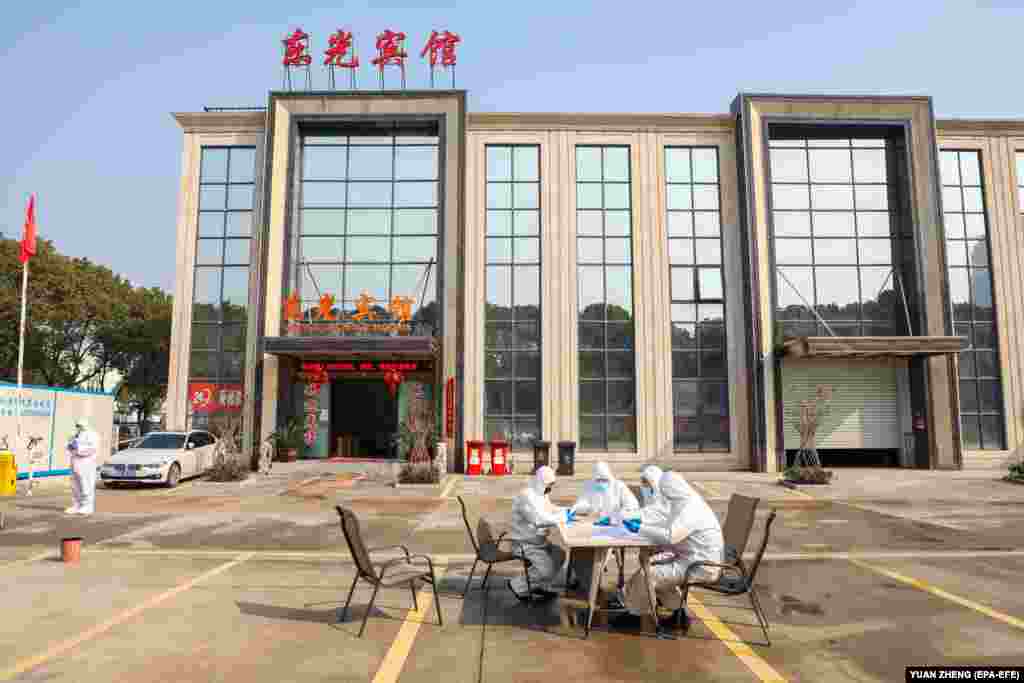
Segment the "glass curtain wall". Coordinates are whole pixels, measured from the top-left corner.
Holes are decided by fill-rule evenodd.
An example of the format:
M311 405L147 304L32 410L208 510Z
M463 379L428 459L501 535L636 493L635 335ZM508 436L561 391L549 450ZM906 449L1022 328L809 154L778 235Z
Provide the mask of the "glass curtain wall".
M1000 450L1006 447L995 307L993 298L989 238L982 185L980 154L976 151L942 151L941 156L941 175L943 187L943 205L946 240L946 259L954 333L966 339L968 348L960 354L958 363L962 446L967 449Z
M576 151L578 302L579 429L581 450L636 450L635 363L633 292L630 152L629 146L577 146Z
M900 286L903 281L896 252L898 206L890 206L892 196L885 139L824 139L820 138L780 139L773 137L770 143L772 233L776 271L776 318L783 336L830 336L808 308L812 307L837 336L888 336L909 334Z
M540 393L541 384L540 283L541 251L540 239L539 165L539 146L487 146L487 203L485 283L486 288L485 341L485 438L504 438L515 448L531 448L533 440L541 436Z
M728 449L730 444L725 315L717 148L667 147L665 151L668 253L671 276L671 316L674 446L676 450Z
M201 154L198 223L194 278L189 376L190 387L199 384L212 393L207 397L218 405L237 407L243 373L246 330L252 213L254 196L255 147L203 147ZM218 395L226 386L233 389L231 396Z
M440 167L438 138L418 130L406 131L392 128L339 130L336 134L307 134L302 137L302 165L298 238L295 248L295 280L306 322L380 321L395 322L403 316L402 299L412 300L404 311L414 324L413 334L434 334L438 319L438 268Z

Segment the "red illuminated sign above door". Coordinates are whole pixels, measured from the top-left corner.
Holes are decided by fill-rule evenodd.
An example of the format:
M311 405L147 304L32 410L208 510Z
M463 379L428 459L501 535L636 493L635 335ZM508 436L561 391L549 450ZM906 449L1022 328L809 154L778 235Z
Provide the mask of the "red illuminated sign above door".
M426 371L430 369L429 364L421 361L369 361L347 361L327 363L303 363L302 372L315 372L321 369L329 373L366 372L385 372L389 371L408 372Z

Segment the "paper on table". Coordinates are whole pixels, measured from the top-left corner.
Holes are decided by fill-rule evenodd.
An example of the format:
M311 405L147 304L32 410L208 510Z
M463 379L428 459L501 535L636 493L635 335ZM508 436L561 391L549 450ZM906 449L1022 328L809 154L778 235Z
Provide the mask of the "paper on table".
M620 526L595 526L592 533L593 537L613 538L622 539L635 539L637 535Z

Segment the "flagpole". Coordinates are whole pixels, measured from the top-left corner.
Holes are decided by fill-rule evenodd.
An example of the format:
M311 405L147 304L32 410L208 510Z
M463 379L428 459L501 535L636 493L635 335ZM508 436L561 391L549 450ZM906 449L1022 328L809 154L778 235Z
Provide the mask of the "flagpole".
M19 340L17 409L17 424L18 444L19 448L27 444L27 440L23 439L22 424L23 386L23 375L27 298L28 266L28 259L23 264L21 312ZM31 495L31 491L33 484L32 480L34 467L31 456L26 450L26 455L29 465L28 490L27 495Z

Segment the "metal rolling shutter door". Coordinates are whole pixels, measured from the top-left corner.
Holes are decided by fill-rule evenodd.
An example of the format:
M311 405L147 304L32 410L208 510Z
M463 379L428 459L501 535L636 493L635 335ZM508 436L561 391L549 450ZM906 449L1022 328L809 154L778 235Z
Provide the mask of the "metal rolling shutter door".
M783 393L785 421L785 449L799 449L799 434L795 426L798 421L801 400L813 399L818 385L830 385L833 390L831 411L818 435L817 444L818 449L897 449L901 447L897 382L897 371L896 367L861 364L845 366L811 365L798 365L791 363L783 365Z

